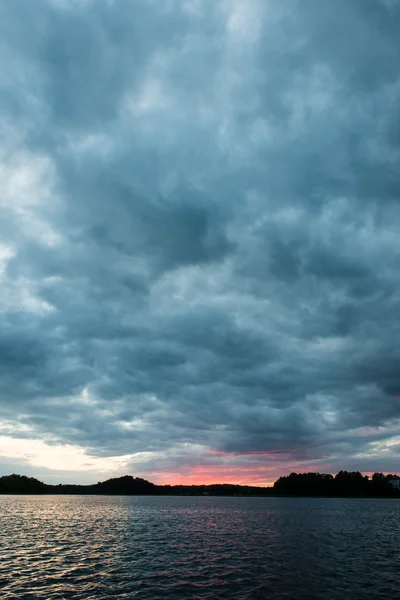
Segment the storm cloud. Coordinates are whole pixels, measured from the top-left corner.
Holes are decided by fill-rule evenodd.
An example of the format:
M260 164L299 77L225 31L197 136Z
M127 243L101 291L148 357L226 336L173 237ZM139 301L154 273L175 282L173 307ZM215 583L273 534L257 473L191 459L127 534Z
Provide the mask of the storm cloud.
M222 480L265 483L293 469L387 471L398 469L400 448L400 65L400 0L294 0L286 4L276 0L37 0L33 2L0 0L0 437L3 441L0 471L16 470L58 478L58 470L87 471L134 472L160 482ZM30 451L30 444L69 450L89 461L56 466Z

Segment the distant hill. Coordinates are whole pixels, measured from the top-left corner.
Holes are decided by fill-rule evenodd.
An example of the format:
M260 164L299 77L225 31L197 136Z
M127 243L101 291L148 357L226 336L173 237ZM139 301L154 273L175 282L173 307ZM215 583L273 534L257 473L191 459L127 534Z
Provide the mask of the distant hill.
M338 497L400 497L400 491L394 484L398 479L397 475L385 475L376 472L371 479L358 472L340 471L337 475L314 473L292 473L287 476L281 477L275 482L273 487L266 487L244 486L228 484L194 485L190 486L180 485L157 485L144 479L127 475L90 485L62 484L54 485L46 484L34 478L16 474L0 477L0 494L73 494L96 495L201 495L224 496L295 496Z
M34 478L16 474L0 477L0 493L5 494L38 494L49 493L49 488L51 487Z

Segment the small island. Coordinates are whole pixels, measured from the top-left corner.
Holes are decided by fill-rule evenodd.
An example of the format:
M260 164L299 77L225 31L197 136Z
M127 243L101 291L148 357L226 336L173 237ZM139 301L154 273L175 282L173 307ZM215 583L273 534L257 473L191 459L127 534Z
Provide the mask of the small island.
M244 485L228 484L193 485L157 485L144 479L128 475L88 485L68 484L60 484L56 485L44 483L35 478L17 474L7 475L0 477L0 494L43 495L41 494L62 495L164 495L187 496L255 496L290 497L349 497L372 498L400 498L400 476L389 474L375 473L371 478L358 472L341 471L335 475L320 473L292 473L287 476L280 477L271 487L261 487Z

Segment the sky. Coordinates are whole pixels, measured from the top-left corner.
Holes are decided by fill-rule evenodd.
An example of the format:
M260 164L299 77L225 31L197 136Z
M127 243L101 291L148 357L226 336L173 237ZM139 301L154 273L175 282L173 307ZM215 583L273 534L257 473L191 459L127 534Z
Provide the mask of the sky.
M0 0L0 475L16 472L51 482L91 483L124 473L170 484L223 482L265 485L292 471L400 472L400 0L40 0Z

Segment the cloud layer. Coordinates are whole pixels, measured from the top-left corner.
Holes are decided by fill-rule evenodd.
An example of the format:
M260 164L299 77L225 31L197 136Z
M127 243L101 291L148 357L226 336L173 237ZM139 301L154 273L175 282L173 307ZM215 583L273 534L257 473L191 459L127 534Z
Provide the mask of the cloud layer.
M289 470L397 470L400 450L400 209L399 205L400 129L400 2L396 0L296 0L287 5L277 0L134 0L38 0L34 3L0 1L1 74L0 79L0 423L4 473L18 460L30 470L48 467L47 481L61 468L69 471L127 469L161 482L215 480L266 482ZM60 467L45 458L53 447L71 449L72 455L89 457Z

